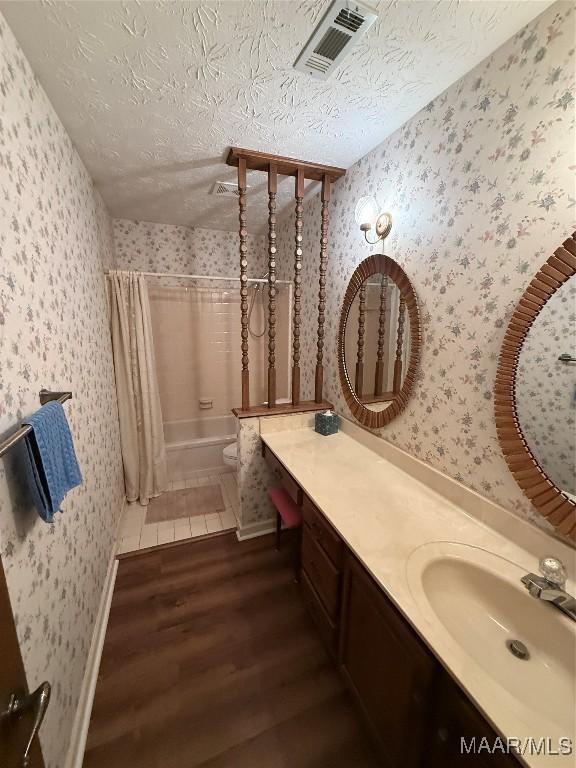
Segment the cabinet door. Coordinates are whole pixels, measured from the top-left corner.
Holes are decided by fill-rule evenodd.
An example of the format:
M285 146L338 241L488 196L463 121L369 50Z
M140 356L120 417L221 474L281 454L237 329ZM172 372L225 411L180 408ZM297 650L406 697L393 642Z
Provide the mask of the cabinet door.
M438 668L434 659L374 581L354 558L348 557L346 569L344 603L339 655L342 672L354 697L370 728L385 764L391 768L412 768L420 764L427 728L432 686Z
M484 737L491 746L495 743L497 735L483 717L449 677L444 673L434 705L426 762L426 768L490 768L520 768L518 760L511 755L498 752L491 754L487 751L475 752L471 745L474 738L477 748Z

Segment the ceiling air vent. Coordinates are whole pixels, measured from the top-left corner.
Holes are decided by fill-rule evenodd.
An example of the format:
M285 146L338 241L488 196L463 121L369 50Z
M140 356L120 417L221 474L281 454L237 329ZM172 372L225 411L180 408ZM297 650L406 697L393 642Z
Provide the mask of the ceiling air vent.
M213 195L237 198L239 195L237 184L233 182L228 182L216 181L213 186L211 190L210 194ZM246 187L249 189L249 186Z
M334 0L327 12L322 18L294 65L295 69L309 74L318 79L325 80L351 50L353 46L375 21L377 17L376 11L368 6L356 3L351 0Z

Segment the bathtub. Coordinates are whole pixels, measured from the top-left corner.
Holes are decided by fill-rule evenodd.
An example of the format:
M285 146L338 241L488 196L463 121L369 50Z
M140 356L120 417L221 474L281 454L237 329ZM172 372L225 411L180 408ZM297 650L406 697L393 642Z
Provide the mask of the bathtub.
M164 422L164 433L166 448L168 475L170 481L184 480L192 477L200 470L206 471L207 475L211 470L215 474L234 470L223 463L222 454L224 447L236 440L236 418L232 416L214 416L198 419Z

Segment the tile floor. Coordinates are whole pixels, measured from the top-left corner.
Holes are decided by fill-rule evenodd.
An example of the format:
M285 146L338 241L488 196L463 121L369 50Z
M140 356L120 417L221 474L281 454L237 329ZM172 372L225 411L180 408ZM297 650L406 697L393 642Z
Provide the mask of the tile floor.
M196 477L183 481L175 481L169 484L168 494L172 491L204 484L220 484L225 507L223 512L178 519L152 524L145 524L147 508L136 502L127 505L120 526L117 554L123 554L159 545L192 538L221 531L235 529L237 525L238 503L238 492L235 472L216 475L200 474Z

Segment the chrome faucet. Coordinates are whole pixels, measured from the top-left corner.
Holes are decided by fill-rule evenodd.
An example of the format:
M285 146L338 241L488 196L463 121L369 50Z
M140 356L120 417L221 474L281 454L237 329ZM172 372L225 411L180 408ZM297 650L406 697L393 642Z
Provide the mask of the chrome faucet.
M576 622L576 598L566 592L564 588L566 583L566 569L561 561L551 556L546 556L539 561L539 569L542 577L530 572L521 579L532 597L551 603Z

